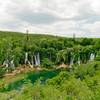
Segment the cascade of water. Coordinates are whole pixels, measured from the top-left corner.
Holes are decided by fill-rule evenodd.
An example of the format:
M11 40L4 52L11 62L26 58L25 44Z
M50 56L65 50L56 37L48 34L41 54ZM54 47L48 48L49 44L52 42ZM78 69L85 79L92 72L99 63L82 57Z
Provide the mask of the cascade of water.
M25 64L29 63L28 62L28 53L26 51L25 56Z
M37 57L38 64L40 67L40 56L38 52Z
M80 62L80 57L78 57L78 65L80 65L81 61Z
M70 66L68 67L72 68L72 66L74 63L74 57L71 57L70 64Z
M3 62L3 66L7 68L7 71L8 73L9 61L8 59Z
M31 63L33 67L34 65L34 61L33 56L32 54Z
M9 60L8 59L3 62L3 67L4 65L7 69L9 66Z
M34 55L35 63L36 66L38 66L37 55Z
M10 63L10 67L15 68L14 60L11 60Z
M96 54L92 53L90 55L90 61L93 61L95 59L95 55Z
M72 56L70 63L70 65L73 65L74 60Z
M40 66L40 57L39 53L38 53L34 55L35 63L36 66Z
M25 55L25 64L28 64L32 69L33 67L33 60L32 63L29 61L28 56L28 52L26 52ZM31 66L31 64L32 64L32 65Z

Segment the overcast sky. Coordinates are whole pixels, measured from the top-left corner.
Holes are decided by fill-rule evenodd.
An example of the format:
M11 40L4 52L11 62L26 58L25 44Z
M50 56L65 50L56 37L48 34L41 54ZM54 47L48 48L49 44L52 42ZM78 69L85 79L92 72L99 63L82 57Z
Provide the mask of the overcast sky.
M48 34L53 34L65 36L72 36L74 32L78 37L86 36L87 37L100 37L100 0L0 0L0 30L12 31L16 31L25 32L26 28L27 29L31 32L41 33Z

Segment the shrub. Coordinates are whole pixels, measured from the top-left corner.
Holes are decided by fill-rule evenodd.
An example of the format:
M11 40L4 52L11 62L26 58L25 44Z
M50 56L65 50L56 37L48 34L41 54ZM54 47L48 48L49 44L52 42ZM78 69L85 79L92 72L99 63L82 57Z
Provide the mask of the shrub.
M44 58L42 61L42 66L46 68L53 68L54 65L52 61L51 62L48 58Z
M0 78L2 78L6 72L6 68L0 67Z
M55 77L51 79L47 80L47 84L49 85L53 85L57 86L61 84L66 80L69 78L69 73L65 71L63 71L59 73L60 74Z

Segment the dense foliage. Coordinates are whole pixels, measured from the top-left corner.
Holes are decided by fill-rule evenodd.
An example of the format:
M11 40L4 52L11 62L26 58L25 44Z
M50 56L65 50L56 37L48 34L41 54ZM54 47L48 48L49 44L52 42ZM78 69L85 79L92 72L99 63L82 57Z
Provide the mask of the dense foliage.
M96 61L98 62L91 62L87 64L83 64L79 66L73 66L73 69L69 70L65 69L55 70L44 71L36 72L30 72L25 74L19 75L21 76L16 76L12 79L7 80L1 80L0 83L0 96L2 100L12 99L17 100L55 100L93 100L99 100L100 98L100 62Z
M56 100L100 100L100 39L84 38L71 38L59 37L44 35L35 35L37 34L32 35L30 34L27 38L27 34L23 34L14 32L0 32L0 99L3 100ZM37 67L37 63L45 70L39 71L37 70L26 73L24 72L11 77L7 77L1 78L4 76L5 72L10 72L14 70L18 67L25 64L29 63L29 61L32 66L32 64L36 67ZM69 67L65 69L58 69L58 66L63 64ZM38 59L36 63L33 62L38 58L39 60L40 58L40 63ZM28 54L28 60L27 62L25 58ZM91 59L91 53L92 55L95 59ZM70 67L68 66L73 65Z
M74 58L74 63L77 63L79 58L82 63L87 63L85 62L89 61L91 53L94 53L95 55L99 55L98 51L100 50L100 44L99 46L100 40L100 39L82 38L78 38L74 39L71 38L57 37L45 35L35 35L37 34L32 35L30 34L27 38L27 34L16 33L12 32L0 32L0 64L1 66L4 62L5 61L7 62L8 59L8 62L12 61L13 58L14 62L14 63L16 67L20 64L24 64L25 62L25 54L27 51L28 55L28 59L32 65L32 59L34 62L34 55L39 54L40 60L40 64L45 66L45 65L49 66L53 64L59 64L63 63L68 64L71 62L71 58ZM43 61L46 60L47 64ZM99 58L100 57L96 58L99 59ZM9 66L11 66L10 63Z

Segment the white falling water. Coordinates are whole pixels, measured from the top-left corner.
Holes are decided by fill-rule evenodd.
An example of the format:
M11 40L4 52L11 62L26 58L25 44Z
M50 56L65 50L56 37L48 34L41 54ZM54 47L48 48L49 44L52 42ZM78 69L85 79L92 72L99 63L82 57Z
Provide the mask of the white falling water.
M80 57L78 57L78 65L80 65L81 64Z
M33 67L34 65L33 54L32 56L31 63Z
M28 60L28 53L26 51L25 56L25 64L27 64Z
M34 55L35 61L35 65L38 66L37 55Z
M4 65L7 69L7 71L8 73L9 61L8 59L3 62L3 67Z
M25 55L25 64L27 64L32 68L33 68L33 64L32 66L31 63L28 58L28 52L26 52Z
M90 55L90 61L93 61L95 59L95 55L96 54L92 53Z
M14 60L11 60L10 63L10 67L15 68Z
M3 62L3 67L4 65L7 69L9 67L9 63L8 59Z
M74 63L74 58L72 56L71 59L70 63L69 68L72 68L72 66Z
M34 54L35 64L36 66L40 66L40 56L38 52L35 56Z
M37 57L39 67L40 65L40 56L38 52Z

